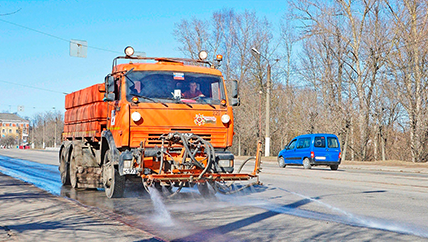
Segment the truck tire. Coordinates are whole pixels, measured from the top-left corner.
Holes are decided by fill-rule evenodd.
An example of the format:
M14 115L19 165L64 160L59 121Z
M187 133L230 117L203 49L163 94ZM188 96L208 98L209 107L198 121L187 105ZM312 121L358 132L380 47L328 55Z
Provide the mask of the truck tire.
M61 151L60 156L60 164L59 169L61 177L61 182L64 186L69 185L71 185L70 178L69 168L69 164L66 159L66 152L67 152L65 148L64 147Z
M76 148L73 148L73 151L72 151L70 160L69 169L70 183L73 188L78 188L77 173L77 161L78 157L77 150Z
M304 170L305 169L311 169L311 166L309 158L305 158L303 161Z
M102 171L103 183L105 190L106 196L109 198L118 198L123 197L125 185L125 177L120 175L118 171L114 166L111 157L111 153L108 149L105 155L104 162Z

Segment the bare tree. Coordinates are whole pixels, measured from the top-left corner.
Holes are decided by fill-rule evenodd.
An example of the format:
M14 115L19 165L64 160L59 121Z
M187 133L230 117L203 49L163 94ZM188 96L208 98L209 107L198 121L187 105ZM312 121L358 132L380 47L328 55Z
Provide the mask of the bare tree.
M385 1L392 15L392 20L395 24L396 29L395 34L396 45L394 47L393 58L389 63L392 73L391 78L394 82L401 104L405 109L408 115L409 125L410 144L413 162L427 162L427 156L426 146L427 136L426 108L427 96L427 72L425 64L427 58L428 50L425 43L427 37L428 19L428 10L427 1L407 0L392 3L389 1Z
M175 33L177 41L182 45L178 48L184 52L186 56L195 57L196 53L200 50L201 46L213 54L222 53L224 58L224 62L221 68L223 72L226 82L232 79L237 79L240 84L240 88L242 96L241 103L241 107L234 109L235 123L235 144L234 148L237 149L236 144L240 148L237 153L241 153L242 148L244 154L255 153L257 136L262 136L258 127L260 125L258 121L261 114L259 111L260 103L265 101L264 97L258 99L260 91L265 92L265 79L267 67L267 62L265 59L257 61L251 54L251 48L256 47L266 56L271 57L274 51L270 46L270 42L272 38L270 23L265 19L259 19L254 12L245 11L242 13L235 13L233 10L225 9L218 11L214 12L211 20L199 20L193 19L191 24L186 20L182 20L180 24L176 25ZM204 30L196 26L202 23L204 23ZM259 132L255 135L255 131Z
M11 147L17 144L16 136L12 135L6 135L6 136L1 138L0 141L0 146L7 147Z
M64 126L63 114L57 110L53 111L48 111L44 113L39 113L34 115L32 121L32 126L31 131L29 135L29 141L34 142L35 147L39 148L54 147L58 146L61 142L61 138Z
M240 82L242 107L235 109L235 152L247 155L255 150L255 140L264 136L265 114L267 65L275 63L275 59L281 59L272 70L271 102L270 117L272 151L277 154L291 137L305 133L329 132L338 134L342 144L342 158L347 159L374 160L398 159L418 161L428 161L428 132L427 103L428 87L426 62L428 58L428 49L426 45L428 21L428 0L381 1L371 0L360 1L344 0L327 1L311 0L290 0L291 11L286 13L277 36L281 37L279 43L275 38L274 28L266 18L258 18L255 12L238 13L226 8L215 12L210 20L184 20L176 26L175 34L181 49L187 56L194 57L200 49L206 49L214 54L222 52L225 59L222 69L226 80L236 79ZM262 55L252 56L250 50L254 46Z
M198 56L199 51L203 50L207 50L213 44L209 42L209 34L207 31L209 25L208 22L199 20L194 17L190 22L186 20L183 20L175 26L174 34L179 42L183 44L179 48L180 51L184 53L188 57L196 59Z

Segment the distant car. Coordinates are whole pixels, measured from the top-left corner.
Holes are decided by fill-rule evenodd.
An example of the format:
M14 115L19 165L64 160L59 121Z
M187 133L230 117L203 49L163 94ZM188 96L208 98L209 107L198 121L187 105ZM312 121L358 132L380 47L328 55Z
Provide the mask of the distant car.
M330 166L331 170L337 170L339 165L341 162L341 153L339 140L337 136L333 134L307 134L298 136L292 139L290 143L286 146L284 150L280 151L278 155L278 163L279 167L283 168L287 165L303 165L305 169L309 169L313 166L322 165Z

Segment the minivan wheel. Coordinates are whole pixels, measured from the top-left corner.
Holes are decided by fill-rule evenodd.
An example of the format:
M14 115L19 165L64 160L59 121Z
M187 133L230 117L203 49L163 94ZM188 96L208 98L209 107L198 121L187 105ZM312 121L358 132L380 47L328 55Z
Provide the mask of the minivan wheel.
M280 168L285 168L286 166L285 162L283 157L279 157L278 160L278 164Z
M309 158L305 158L303 161L304 170L305 169L311 169L311 166Z
M332 165L330 166L331 170L338 170L338 165Z

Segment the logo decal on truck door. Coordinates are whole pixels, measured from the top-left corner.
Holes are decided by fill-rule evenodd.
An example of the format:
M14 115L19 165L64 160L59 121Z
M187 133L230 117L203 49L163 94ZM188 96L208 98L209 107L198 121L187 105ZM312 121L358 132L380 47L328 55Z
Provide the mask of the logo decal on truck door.
M196 114L196 115L194 119L194 123L199 126L204 125L206 123L216 123L216 117L212 116L208 116L206 117L202 114Z

